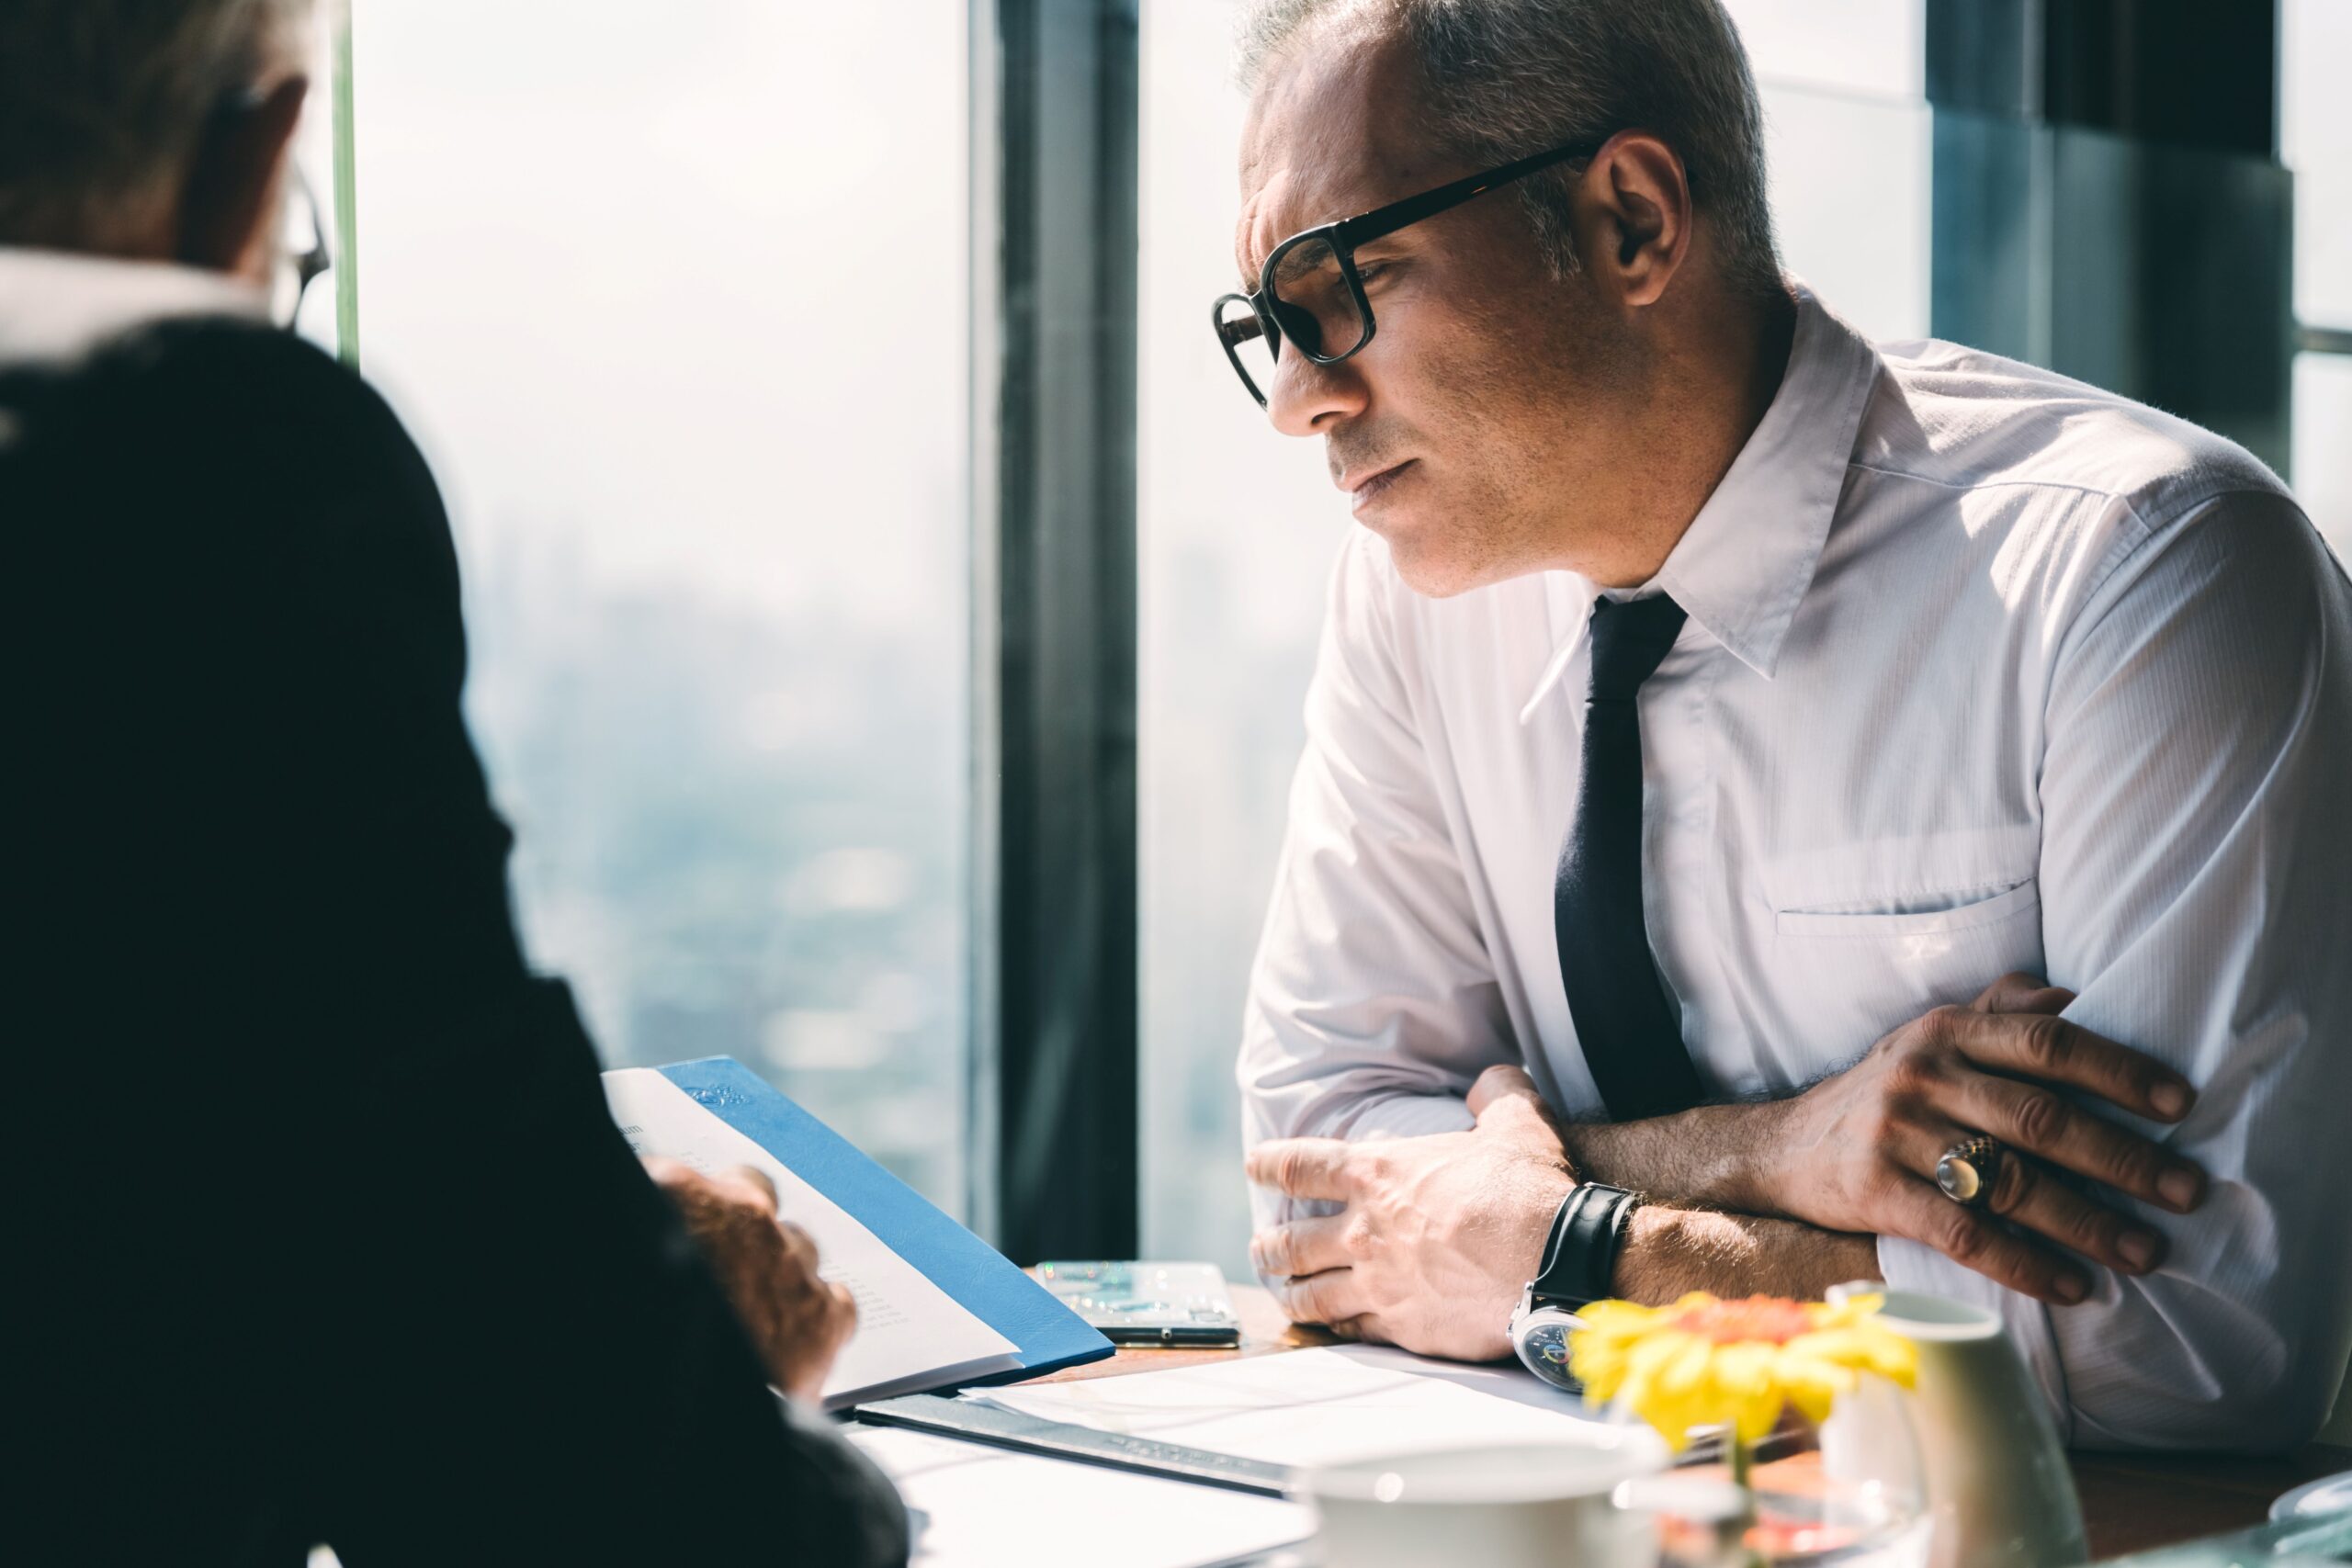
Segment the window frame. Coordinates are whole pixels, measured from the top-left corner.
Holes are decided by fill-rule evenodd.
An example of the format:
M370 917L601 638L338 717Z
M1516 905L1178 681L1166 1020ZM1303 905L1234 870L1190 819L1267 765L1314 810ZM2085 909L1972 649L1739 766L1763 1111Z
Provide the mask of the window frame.
M972 1018L967 1096L974 1226L1016 1261L1136 1256L1140 1228L1136 491L1139 55L1138 0L975 0L973 17L974 537Z

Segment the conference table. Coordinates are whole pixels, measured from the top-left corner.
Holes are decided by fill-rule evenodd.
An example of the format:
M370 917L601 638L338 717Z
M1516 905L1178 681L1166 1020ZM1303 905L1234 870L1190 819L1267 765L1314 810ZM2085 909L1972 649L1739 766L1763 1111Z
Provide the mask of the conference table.
M2100 1560L2239 1529L2262 1522L2274 1497L2307 1481L2352 1468L2352 1449L2314 1444L2292 1455L2260 1459L2199 1454L2138 1456L2085 1453L2071 1458L2093 1555ZM1257 1286L1235 1286L1232 1292L1244 1330L1239 1349L1123 1349L1109 1359L1069 1370L1040 1381L1057 1382L1115 1376L1339 1343L1328 1332L1288 1323L1270 1294Z

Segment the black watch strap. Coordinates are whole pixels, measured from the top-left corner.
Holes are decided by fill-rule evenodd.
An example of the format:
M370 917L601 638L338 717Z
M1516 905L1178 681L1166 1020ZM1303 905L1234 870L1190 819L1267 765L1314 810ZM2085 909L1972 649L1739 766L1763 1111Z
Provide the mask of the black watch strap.
M1555 1213L1538 1274L1530 1285L1532 1305L1577 1307L1611 1296L1614 1265L1633 1211L1644 1201L1640 1193L1605 1184L1588 1182L1575 1186Z

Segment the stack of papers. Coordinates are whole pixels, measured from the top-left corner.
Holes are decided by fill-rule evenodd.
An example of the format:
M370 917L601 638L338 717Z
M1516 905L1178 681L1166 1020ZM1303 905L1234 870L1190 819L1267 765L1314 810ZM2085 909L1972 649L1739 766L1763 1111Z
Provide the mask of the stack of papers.
M1577 1442L1599 1424L1577 1401L1512 1366L1461 1366L1372 1346L1293 1351L1120 1377L969 1391L960 1397L1047 1420L1297 1468L1406 1451L1520 1442ZM897 1427L858 1427L849 1436L897 1482L914 1516L918 1565L1020 1564L1023 1568L1187 1568L1261 1562L1309 1539L1316 1524L1309 1507L1240 1492L1006 1450Z
M1577 1396L1554 1389L1515 1365L1467 1365L1426 1359L1385 1347L1354 1346L1286 1352L1145 1374L967 1392L964 1396L1038 1417L1294 1467L1329 1463L1399 1452L1528 1442L1577 1442L1600 1423Z
M1270 1554L1307 1540L1316 1527L1312 1510L1292 1503L1102 1467L1042 1458L899 1428L857 1426L847 1430L848 1438L892 1477L910 1512L916 1568L1217 1568L1261 1562Z

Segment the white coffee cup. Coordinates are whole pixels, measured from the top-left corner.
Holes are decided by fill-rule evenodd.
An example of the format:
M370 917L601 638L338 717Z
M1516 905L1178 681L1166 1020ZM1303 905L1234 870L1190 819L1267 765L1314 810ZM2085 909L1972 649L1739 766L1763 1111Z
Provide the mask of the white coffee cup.
M1376 1456L1307 1469L1294 1483L1294 1493L1319 1512L1324 1568L1425 1568L1430 1564L1506 1568L1654 1568L1658 1547L1654 1516L1614 1505L1611 1495L1621 1483L1663 1471L1669 1457L1663 1442L1645 1427L1596 1428L1589 1438Z

